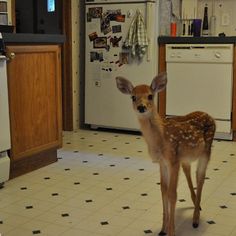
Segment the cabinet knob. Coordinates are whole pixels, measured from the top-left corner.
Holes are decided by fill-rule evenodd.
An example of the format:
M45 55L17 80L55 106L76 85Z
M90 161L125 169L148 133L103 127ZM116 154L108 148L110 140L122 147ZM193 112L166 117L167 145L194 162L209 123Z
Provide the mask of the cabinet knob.
M15 56L16 56L14 52L11 52L7 54L7 58L9 61L15 58Z

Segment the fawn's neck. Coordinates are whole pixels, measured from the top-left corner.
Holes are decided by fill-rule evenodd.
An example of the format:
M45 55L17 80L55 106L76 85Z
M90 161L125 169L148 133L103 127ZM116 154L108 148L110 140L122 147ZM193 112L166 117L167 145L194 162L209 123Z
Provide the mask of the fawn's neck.
M157 112L153 111L151 115L147 117L140 117L138 118L143 136L148 146L148 149L151 156L154 162L156 162L158 161L156 155L158 153L162 153L164 137L163 139L163 128L164 130L163 122L161 118L158 114Z

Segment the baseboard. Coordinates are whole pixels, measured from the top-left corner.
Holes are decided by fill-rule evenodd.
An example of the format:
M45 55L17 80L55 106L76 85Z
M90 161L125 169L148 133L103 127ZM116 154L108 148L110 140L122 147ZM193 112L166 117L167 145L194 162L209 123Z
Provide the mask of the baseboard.
M11 158L10 169L10 179L14 178L21 175L28 173L32 171L48 165L57 161L57 149L55 148L56 149L51 149L40 153L29 156L26 157L19 160L12 160Z

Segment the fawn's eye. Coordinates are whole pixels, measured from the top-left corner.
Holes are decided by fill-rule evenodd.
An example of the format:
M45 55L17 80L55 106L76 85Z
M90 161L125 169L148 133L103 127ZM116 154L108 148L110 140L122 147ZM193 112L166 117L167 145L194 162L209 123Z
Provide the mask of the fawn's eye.
M131 97L131 98L134 103L136 101L136 97L134 96Z
M148 95L148 100L152 100L153 99L153 95Z

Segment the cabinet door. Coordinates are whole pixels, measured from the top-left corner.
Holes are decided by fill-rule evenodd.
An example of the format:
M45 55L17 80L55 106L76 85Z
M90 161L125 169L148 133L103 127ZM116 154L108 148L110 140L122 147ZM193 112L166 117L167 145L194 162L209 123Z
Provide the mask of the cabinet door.
M11 158L15 160L19 159L53 148L61 146L62 133L61 128L61 70L60 47L56 45L29 46L25 45L20 46L7 46L8 55L14 55L8 64L8 75L10 114L11 138Z

